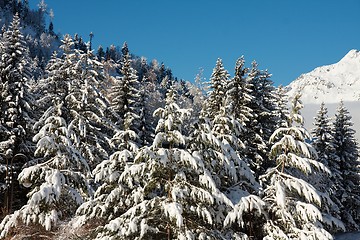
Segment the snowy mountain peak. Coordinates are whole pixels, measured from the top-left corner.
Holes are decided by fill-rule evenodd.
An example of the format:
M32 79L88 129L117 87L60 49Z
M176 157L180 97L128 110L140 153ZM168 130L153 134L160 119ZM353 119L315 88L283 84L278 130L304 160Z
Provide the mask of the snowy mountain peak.
M340 62L347 62L355 60L356 61L360 62L360 51L355 49L350 50L343 58L342 58Z
M348 101L360 101L360 50L351 50L337 63L316 68L309 73L303 74L287 86L288 94L291 98L296 92L301 91L302 93L302 99L304 103L319 103L323 102L328 103L336 103L341 100Z

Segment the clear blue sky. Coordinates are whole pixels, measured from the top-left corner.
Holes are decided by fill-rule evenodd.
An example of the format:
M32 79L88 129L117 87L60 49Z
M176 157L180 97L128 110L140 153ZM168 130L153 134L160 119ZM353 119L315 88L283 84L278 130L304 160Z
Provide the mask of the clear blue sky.
M204 77L209 78L217 58L222 58L225 66L232 75L235 62L239 56L244 55L248 66L255 59L258 63L260 69L267 69L273 74L272 78L276 85L282 84L286 85L302 73L307 72L318 66L334 63L339 60L351 49L360 49L360 0L354 0L250 0L246 1L240 0L151 0L72 0L44 0L55 13L54 26L56 32L73 34L77 33L87 40L90 32L94 33L93 46L108 46L112 44L122 46L123 42L127 41L130 51L134 54L147 57L149 61L156 58L159 62L163 62L172 69L175 76L192 81L200 68L204 68ZM39 0L30 0L32 6L35 7Z

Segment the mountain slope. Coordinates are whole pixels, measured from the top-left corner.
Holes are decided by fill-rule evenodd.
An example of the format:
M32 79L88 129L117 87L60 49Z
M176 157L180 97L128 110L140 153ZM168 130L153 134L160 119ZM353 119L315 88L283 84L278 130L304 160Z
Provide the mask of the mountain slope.
M341 100L346 101L360 101L360 50L351 50L337 63L330 65L319 67L308 73L303 74L287 86L288 96L292 97L299 89L302 93L302 101L306 104L320 104L321 102L330 103L337 103Z
M305 119L305 127L310 130L310 129L314 128L313 122L321 103L324 102L329 111L329 117L334 117L337 108L341 100L343 100L352 117L353 126L356 131L355 137L360 141L360 56L360 50L351 50L337 63L330 65L319 67L308 73L303 74L295 80L289 84L286 88L289 98L292 98L297 91L301 91L302 95L301 99L305 105L302 114Z

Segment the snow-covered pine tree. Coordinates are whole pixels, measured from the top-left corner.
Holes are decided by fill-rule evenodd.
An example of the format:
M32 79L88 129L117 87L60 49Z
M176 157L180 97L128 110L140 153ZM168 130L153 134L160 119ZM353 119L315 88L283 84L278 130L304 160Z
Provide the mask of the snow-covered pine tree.
M318 154L318 161L319 161L327 166L335 159L338 163L338 156L336 156L334 144L334 138L332 135L332 129L330 121L327 114L328 112L325 106L324 101L320 106L320 108L315 119L314 125L315 127L312 132L313 136L313 145ZM338 175L338 170L332 173ZM335 164L335 169L339 168Z
M202 157L208 169L211 169L215 182L219 184L219 189L228 196L234 205L233 210L225 209L224 216L227 217L223 220L221 215L219 214L218 220L224 221L224 226L227 227L226 231L226 236L234 236L235 239L244 239L246 236L251 238L258 237L260 227L266 218L266 213L264 209L265 203L257 196L260 185L255 179L255 177L249 166L250 164L244 156L244 150L245 146L239 137L244 130L244 125L242 124L229 113L228 106L220 107L220 111L215 117L213 121L213 127L210 134L201 134L201 138L196 140L209 144L208 149L198 148L198 155ZM212 145L207 141L210 140L203 136L211 137Z
M121 195L122 201L125 205L121 216L111 221L104 227L96 239L138 239L142 238L155 239L222 239L221 233L213 227L216 221L217 213L214 209L224 208L232 203L218 190L209 171L205 168L202 159L184 149L186 138L182 134L182 124L185 118L189 116L189 110L180 109L176 102L176 91L171 87L167 94L165 107L157 109L154 114L160 117L156 131L156 138L150 147L142 147L135 159L135 164L126 168L119 178L119 184L132 193L128 195ZM119 203L119 208L124 207Z
M72 65L72 74L68 88L68 95L65 99L69 112L71 120L69 123L69 128L72 128L75 134L72 136L73 142L79 150L84 158L86 158L91 168L92 169L103 160L108 158L108 153L110 149L108 144L108 140L112 135L115 127L109 119L109 115L107 111L110 104L109 101L103 93L105 76L103 70L103 64L97 60L91 51L83 52L80 50L75 49L73 53L76 57L76 61Z
M276 128L276 124L277 120L275 113L276 107L276 99L275 88L271 79L271 74L266 70L258 70L258 66L255 60L252 64L252 67L249 74L249 79L248 79L250 86L252 85L251 91L253 98L252 104L251 104L253 112L257 115L257 119L259 126L260 134L262 131L263 139L267 142L272 134Z
M248 105L252 112L252 113L248 118L249 120L245 132L243 140L246 147L246 156L251 162L251 167L257 177L263 173L264 173L268 164L268 147L267 143L270 136L269 133L274 130L273 124L275 124L274 119L275 109L273 101L273 91L274 89L268 73L258 69L258 64L253 60L252 66L247 76L247 82L250 89L249 92L251 96Z
M313 140L312 145L316 151L318 156L317 161L325 165L330 171L331 175L320 172L315 172L309 176L309 181L316 189L321 191L319 193L323 201L321 208L327 214L323 216L324 219L329 218L334 221L338 221L338 226L332 226L332 224L326 226L329 231L333 233L340 230L345 230L343 225L340 221L333 218L341 219L339 206L342 205L336 194L342 187L342 178L339 163L340 159L337 155L335 149L333 133L333 128L331 124L330 119L328 116L328 111L324 103L322 103L315 119L314 125L315 127L312 131Z
M339 166L341 177L342 188L338 188L337 195L344 207L340 209L342 216L342 220L345 224L348 230L358 230L360 225L360 167L358 145L354 135L355 135L355 131L352 127L353 125L350 114L342 101L336 111L334 126L335 152L340 159Z
M228 88L226 94L226 101L225 105L229 110L229 114L231 114L241 123L246 124L249 120L252 115L252 109L249 108L249 104L252 100L250 85L246 78L246 75L249 69L244 66L245 62L244 57L240 57L236 62L235 71L235 76L230 80L228 84Z
M281 127L288 127L288 122L290 111L289 113L288 102L288 97L286 94L284 87L281 85L278 87L277 87L274 93L275 97L275 104L276 108L274 111L274 116L276 116L276 124L277 122L276 129L277 129Z
M20 30L20 20L17 13L7 30L3 34L0 49L0 107L1 111L0 116L1 127L0 142L0 153L4 161L13 162L13 167L15 172L19 172L21 168L32 155L34 150L34 145L32 144L31 137L32 134L31 127L34 122L33 117L32 105L33 99L29 89L30 75L30 62L29 53L23 36ZM11 198L16 202L16 208L20 207L24 198L24 194L19 191L19 186L16 180L16 176L13 176L14 190L15 197Z
M226 98L226 94L228 81L229 77L230 77L227 71L224 67L221 59L217 59L216 65L210 78L210 81L209 86L210 90L208 93L208 97L205 103L205 107L203 110L202 115L203 115L211 120L213 120L215 115L220 111L220 107L224 105L224 102Z
M131 66L131 61L130 54L128 48L126 44L124 44L123 51L123 57L121 63L121 76L116 78L114 84L111 89L111 92L109 96L111 100L111 108L114 112L117 118L115 120L120 129L124 129L127 127L125 125L130 123L125 122L125 118L127 121L131 121L131 126L133 131L137 134L139 134L140 121L139 116L141 109L139 108L140 98L140 84L135 70Z
M90 200L82 204L77 211L78 218L76 220L76 226L79 227L92 221L103 222L108 222L120 216L127 208L129 204L128 199L134 197L128 187L118 183L121 174L133 164L135 156L138 150L138 137L134 131L132 130L130 124L123 130L118 130L111 140L112 144L116 150L108 159L103 161L99 164L96 167L93 171L95 182L101 185L95 191L93 199Z
M77 49L74 49L74 42L70 35L65 35L60 46L61 53L54 53L46 68L46 72L43 78L38 81L36 90L38 98L37 103L38 113L43 114L48 108L53 106L53 99L59 99L64 105L64 118L74 134L71 137L73 142L84 158L86 158L92 170L101 161L108 158L108 152L110 148L107 140L112 136L114 127L109 118L108 108L109 102L104 94L104 75L103 64L96 60L91 51L85 53Z
M264 191L263 200L266 202L270 220L264 226L265 239L332 239L331 234L326 231L320 221L322 221L322 214L318 207L321 205L321 199L316 190L313 186L302 179L299 176L313 172L315 168L325 171L328 171L324 165L316 161L316 152L305 140L309 135L303 127L303 119L299 112L302 107L299 94L294 97L292 104L292 110L289 121L290 126L277 129L269 139L272 144L270 158L276 162L276 167L268 169L266 173L260 178L263 183Z
M31 189L28 195L29 199L26 205L12 214L5 217L0 226L0 238L4 238L12 229L22 225L22 224L31 225L36 228L40 225L47 230L54 228L61 220L67 220L73 216L78 206L92 194L91 186L88 183L86 175L90 174L90 169L86 161L75 147L70 138L73 134L66 121L66 109L59 98L54 101L54 106L49 108L43 115L41 119L35 124L40 126L39 132L34 136L34 141L37 142L37 148L35 152L35 156L39 157L37 164L23 169L19 176L19 181L26 187Z
M41 117L49 108L54 106L54 99L60 100L65 103L66 102L66 98L69 94L69 87L73 72L72 68L74 64L77 60L77 56L73 52L73 43L71 37L67 34L62 40L62 44L60 47L62 53L54 52L51 58L46 66L44 76L37 81L34 91L35 93L36 101L35 106L37 114L37 119L40 119ZM66 120L68 120L68 113L66 113Z
M142 82L141 87L139 93L139 111L140 109L139 116L139 135L140 141L142 144L142 146L147 146L151 145L152 142L154 137L154 133L155 131L152 123L153 117L151 113L150 115L150 110L148 105L149 103L149 96L147 92L146 91L146 87L150 84L146 82L145 78Z
M247 159L243 158L242 154L244 146L242 142L239 138L243 130L243 125L230 114L231 105L221 106L219 110L214 117L213 122L206 118L202 118L193 125L190 136L189 147L194 155L198 156L204 163L210 174L214 180L214 184L232 201L234 208L224 208L216 209L218 212L216 219L216 228L221 229L222 223L226 228L223 232L225 235L234 239L246 239L246 237L252 237L256 236L256 226L261 226L255 216L260 216L263 222L266 217L266 214L263 208L264 204L262 200L254 194L258 193L259 186L251 170L248 165Z
M28 138L31 133L29 130L33 122L31 115L32 110L30 105L32 101L32 96L29 91L30 72L29 65L30 60L28 56L28 51L22 35L20 31L20 20L18 15L15 15L13 20L7 31L4 34L2 41L0 69L1 87L1 98L2 122L15 138L12 147L9 151L13 151L12 156L21 153L27 154L32 152L31 145Z
M90 175L90 168L87 162L93 160L100 161L105 159L100 153L107 154L102 145L105 141L101 133L106 127L103 113L106 108L106 100L101 94L100 88L101 76L101 63L93 61L91 52L83 53L73 48L73 42L70 36L66 35L61 46L63 53L59 58L55 53L47 68L46 78L39 80L38 91L45 90L38 101L39 111L44 112L34 127L38 131L33 140L37 142L37 149L35 153L39 158L33 166L25 168L18 177L25 185L32 184L28 204L3 221L2 226L5 232L19 221L26 224L38 223L48 229L55 225L59 219L66 219L73 216L76 209L86 198L93 194L87 182Z
M126 200L128 200L125 196L131 195L131 191L129 189L118 183L121 175L124 171L126 169L133 164L135 155L136 155L139 148L139 137L134 130L138 130L138 108L135 107L135 98L139 97L136 89L132 85L131 81L135 81L135 74L131 73L132 69L129 65L130 64L128 51L124 51L125 55L122 69L124 75L122 85L131 92L125 92L133 98L127 99L125 100L129 107L125 107L123 118L123 125L121 130L117 130L111 140L111 144L115 151L108 159L103 161L97 165L93 172L95 179L95 183L101 184L94 193L94 198L80 206L76 214L80 216L76 221L78 226L80 226L92 220L100 220L108 222L120 216L126 209L129 204Z

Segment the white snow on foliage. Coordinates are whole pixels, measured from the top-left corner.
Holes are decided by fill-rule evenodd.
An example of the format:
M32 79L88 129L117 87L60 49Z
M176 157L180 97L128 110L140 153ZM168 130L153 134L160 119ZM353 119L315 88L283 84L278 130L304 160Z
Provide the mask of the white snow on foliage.
M170 219L174 219L176 223L177 227L181 228L183 224L183 219L182 215L183 211L182 207L179 203L175 202L172 202L168 203L164 202L163 201L162 206L164 210L165 216L169 217Z

